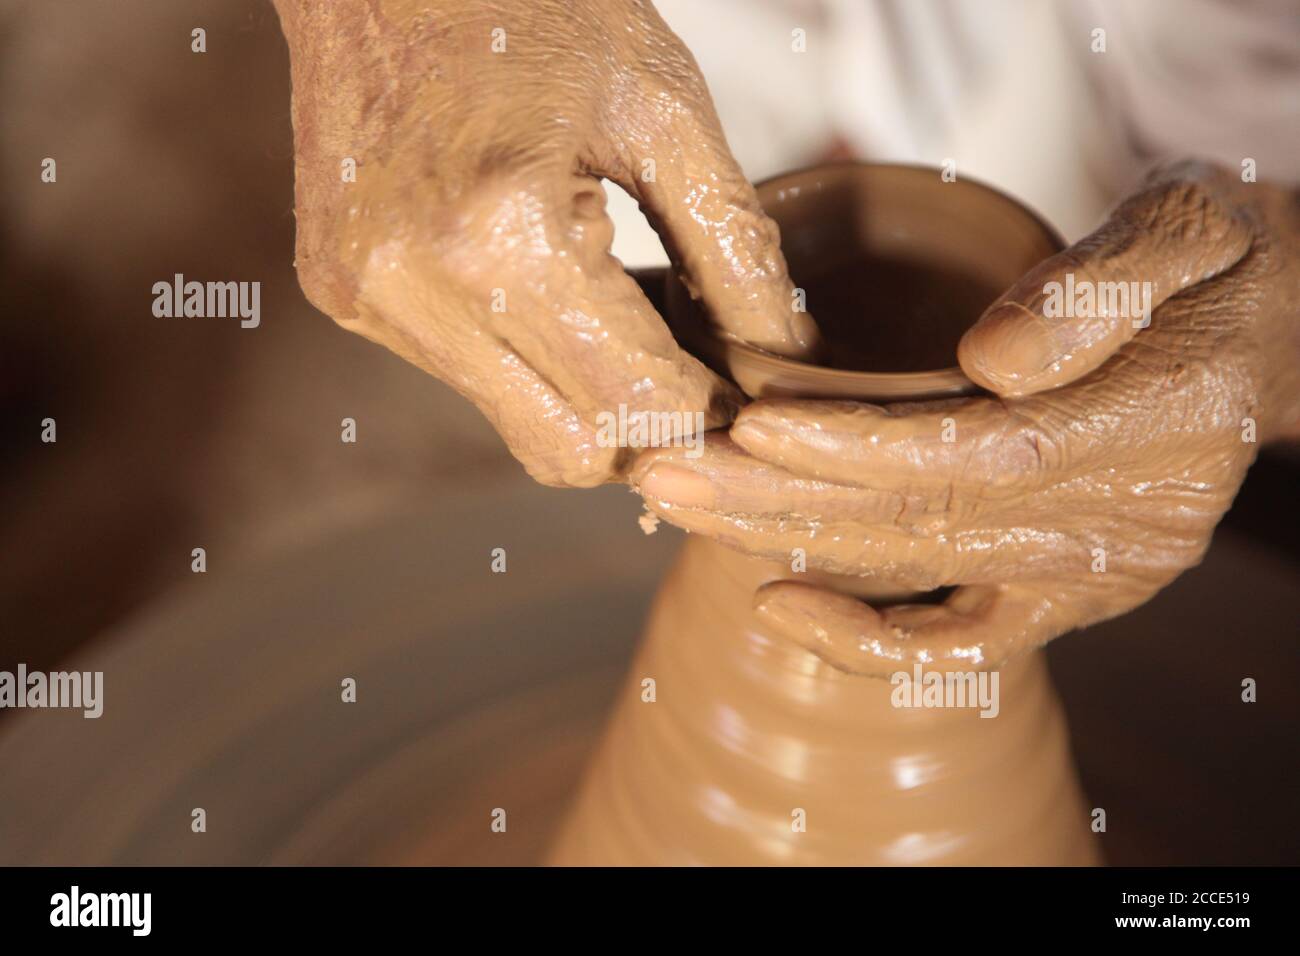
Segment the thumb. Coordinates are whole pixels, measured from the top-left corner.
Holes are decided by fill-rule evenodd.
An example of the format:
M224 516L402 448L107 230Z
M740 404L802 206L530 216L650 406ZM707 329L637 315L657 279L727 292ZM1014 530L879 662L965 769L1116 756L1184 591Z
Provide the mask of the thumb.
M994 303L962 339L957 354L964 372L976 383L1005 397L1023 396L1067 384L1096 369L1149 323L1152 311L1170 297L1231 268L1249 251L1252 232L1246 217L1236 214L1223 173L1200 165L1182 164L1159 171L1141 192L1120 205L1105 224L1073 246L1039 264Z

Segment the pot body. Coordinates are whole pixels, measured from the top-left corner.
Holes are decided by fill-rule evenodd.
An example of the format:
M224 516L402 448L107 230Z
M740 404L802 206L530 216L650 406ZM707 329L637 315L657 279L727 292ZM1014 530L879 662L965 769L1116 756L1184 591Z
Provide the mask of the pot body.
M1098 862L1089 818L1069 753L1065 721L1040 651L1021 656L998 669L996 717L981 717L979 707L899 707L899 683L842 673L801 648L765 632L750 608L755 587L782 576L818 581L879 599L889 594L864 591L860 582L807 574L747 557L701 537L690 536L658 593L640 649L576 801L549 857L557 865L876 865L903 864L991 865L1084 865Z
M1071 758L1064 719L1040 651L1003 663L996 672L996 717L991 707L895 706L918 699L915 686L842 673L803 649L765 632L751 609L755 589L769 580L792 577L872 600L916 599L854 578L838 578L758 561L703 538L690 537L659 592L640 648L603 740L549 858L556 864L1090 864L1098 858ZM1062 245L1050 227L1008 196L972 181L947 182L938 169L841 163L779 176L757 187L764 208L779 225L792 276L831 346L863 342L868 354L888 344L909 369L936 347L953 366L957 341L998 293ZM974 388L956 366L896 374L802 364L717 336L701 308L670 278L666 312L678 340L753 397L784 396L889 401L966 395Z

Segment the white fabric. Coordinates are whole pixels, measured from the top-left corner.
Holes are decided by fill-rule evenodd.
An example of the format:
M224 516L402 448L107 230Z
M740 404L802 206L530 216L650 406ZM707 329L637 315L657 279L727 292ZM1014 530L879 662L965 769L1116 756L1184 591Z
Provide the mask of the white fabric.
M656 7L697 56L733 151L752 180L811 163L839 140L864 158L936 164L955 159L959 176L978 177L1034 206L1070 240L1085 234L1155 158L1198 154L1236 167L1245 156L1258 160L1259 176L1294 183L1300 176L1300 12L1296 0L703 0L658 0ZM666 263L657 239L629 198L611 189L611 210L616 222L615 252L628 266ZM1106 30L1106 52L1092 52L1095 28ZM791 49L794 29L806 31L806 53Z

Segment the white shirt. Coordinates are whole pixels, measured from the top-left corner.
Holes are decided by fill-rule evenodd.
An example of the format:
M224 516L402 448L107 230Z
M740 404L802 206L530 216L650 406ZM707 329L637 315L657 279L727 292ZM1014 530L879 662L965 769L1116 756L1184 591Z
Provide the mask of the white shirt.
M1087 233L1156 159L1198 155L1234 168L1253 158L1259 179L1300 182L1300 4L1289 0L656 0L660 13L694 53L708 84L732 150L752 181L814 162L838 139L864 159L940 164L953 159L959 175L982 179L1036 208L1070 241ZM629 266L666 264L662 248L631 200L614 189L610 206L616 225L615 253Z

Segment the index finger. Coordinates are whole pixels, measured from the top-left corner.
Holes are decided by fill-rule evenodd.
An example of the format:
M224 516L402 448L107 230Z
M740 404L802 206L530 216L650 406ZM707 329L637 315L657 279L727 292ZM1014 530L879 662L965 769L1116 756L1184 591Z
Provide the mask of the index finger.
M877 406L863 403L763 400L743 408L729 432L734 441L752 455L800 475L876 489L901 491L927 487L976 489L980 494L1037 487L1059 464L1055 449L1059 443L1035 420L994 397Z

